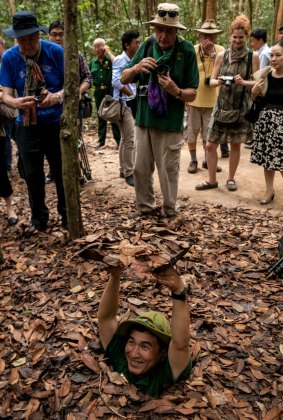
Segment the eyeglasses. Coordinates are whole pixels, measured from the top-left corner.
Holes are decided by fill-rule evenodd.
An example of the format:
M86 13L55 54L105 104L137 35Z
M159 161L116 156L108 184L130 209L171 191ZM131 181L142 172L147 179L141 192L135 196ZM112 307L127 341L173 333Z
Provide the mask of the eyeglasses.
M179 15L179 13L180 12L176 11L171 10L173 11L158 10L157 13L159 17L164 17L168 14L169 17L172 18L173 18Z
M60 38L64 37L64 32L60 32L56 33L50 33L49 35L54 38L59 37Z

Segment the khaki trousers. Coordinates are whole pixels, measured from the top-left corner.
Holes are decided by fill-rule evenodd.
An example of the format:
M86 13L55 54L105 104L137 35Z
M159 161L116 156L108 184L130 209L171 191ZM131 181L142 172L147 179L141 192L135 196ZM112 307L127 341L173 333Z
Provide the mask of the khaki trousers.
M160 186L163 197L163 208L165 215L171 216L175 214L178 209L177 200L178 183L179 177L181 148L182 146L182 133L165 131L160 129L135 127L136 151L134 173L136 200L138 209L142 212L148 212L156 209L156 202L153 187L153 172L154 174L155 164L158 172Z
M134 126L135 122L131 112L126 109L124 114L123 121L119 122L119 126L121 134L122 134L120 143L119 148L120 172L123 173L125 178L133 174L134 160Z

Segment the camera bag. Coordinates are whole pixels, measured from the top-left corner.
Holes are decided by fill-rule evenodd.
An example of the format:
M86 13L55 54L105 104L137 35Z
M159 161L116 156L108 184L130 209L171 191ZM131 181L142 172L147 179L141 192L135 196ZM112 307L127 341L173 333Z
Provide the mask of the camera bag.
M103 119L112 123L117 123L122 121L126 110L125 106L120 98L118 101L113 99L113 97L109 95L105 95L99 107L98 112L99 117Z

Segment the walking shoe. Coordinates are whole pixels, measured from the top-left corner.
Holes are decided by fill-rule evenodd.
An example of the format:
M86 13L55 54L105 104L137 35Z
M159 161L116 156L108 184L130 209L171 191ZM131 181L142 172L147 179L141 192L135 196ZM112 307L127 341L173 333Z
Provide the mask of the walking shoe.
M213 189L218 188L218 182L212 183L207 182L209 181L205 181L201 183L196 185L195 189L198 190L202 190Z
M204 169L208 169L208 166L207 161L203 161L202 164L202 168ZM222 170L222 168L218 166L217 167L216 172L221 172Z
M31 236L39 231L43 231L46 230L47 226L48 225L36 225L32 224L25 232L24 234L26 237L30 237Z
M235 181L233 180L227 180L227 189L230 191L235 191L237 190L237 186Z
M131 176L125 177L125 179L126 183L131 186L134 186L134 180L133 175L129 175Z
M245 142L244 148L247 149L252 149L253 145L253 142L247 142L246 144Z
M198 172L197 171L198 162L196 161L191 161L188 168L188 173L192 173L191 174Z
M95 146L94 146L97 150L97 148L101 148L105 146L105 143L103 143L97 142Z
M229 158L229 152L226 152L221 154L221 158Z

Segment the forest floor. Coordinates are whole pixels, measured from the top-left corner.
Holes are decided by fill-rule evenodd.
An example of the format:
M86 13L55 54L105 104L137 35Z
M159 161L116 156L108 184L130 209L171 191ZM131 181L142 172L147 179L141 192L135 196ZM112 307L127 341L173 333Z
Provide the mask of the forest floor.
M29 238L25 236L30 214L25 185L13 168L11 180L15 191L15 203L19 218L18 226L8 226L2 201L0 209L0 229L4 260L0 266L0 418L11 419L130 419L259 419L266 420L281 419L283 415L283 390L282 367L283 348L282 331L282 279L266 275L266 271L278 258L277 242L282 235L283 218L282 214L283 196L282 179L277 174L275 182L276 197L269 206L260 206L257 201L265 193L262 169L249 163L250 151L243 148L241 161L237 175L238 192L227 192L226 186L228 159L220 159L219 189L199 192L194 190L195 184L206 179L207 171L200 169L196 175L188 175L189 153L185 144L182 151L179 195L180 213L175 220L139 217L135 209L134 190L119 177L118 152L110 134L103 149L95 149L96 135L92 129L85 134L85 141L92 171L92 179L81 188L81 202L84 226L87 236L74 242L68 240L67 232L60 225L56 210L54 183L46 186L46 201L51 213L48 229ZM176 267L190 285L191 331L192 355L196 363L187 381L177 384L168 390L158 399L150 398L124 382L121 376L113 373L106 364L99 343L97 324L97 311L101 295L108 277L107 264L97 261L99 256L119 257L121 240L125 250L143 247L145 254L153 258L161 254L174 254L184 247L188 247L188 252ZM136 269L135 274L129 265L123 274L119 315L124 317L144 310L157 309L170 316L172 303L167 289L159 288ZM203 153L199 143L198 150L200 167ZM155 185L160 205L159 187L157 179ZM135 264L140 260L134 255Z

